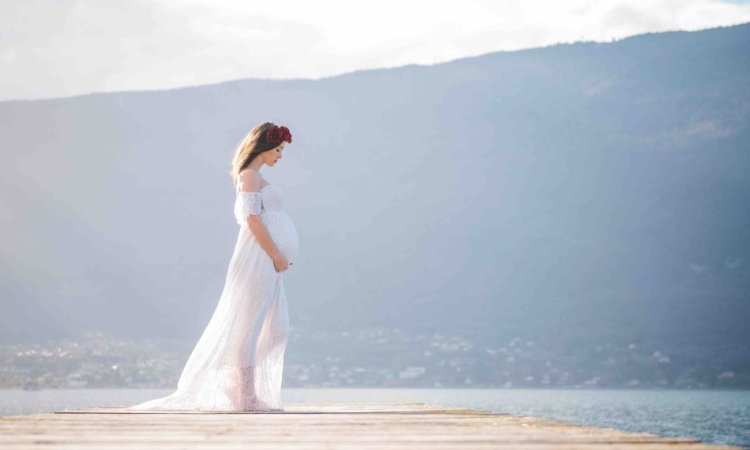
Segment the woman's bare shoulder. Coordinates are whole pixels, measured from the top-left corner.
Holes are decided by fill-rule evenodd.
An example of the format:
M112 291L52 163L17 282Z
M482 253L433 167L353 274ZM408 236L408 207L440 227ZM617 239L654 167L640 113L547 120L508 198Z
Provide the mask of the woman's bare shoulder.
M261 186L261 179L260 174L255 170L250 168L246 168L239 172L239 183L242 188L241 191L258 191Z

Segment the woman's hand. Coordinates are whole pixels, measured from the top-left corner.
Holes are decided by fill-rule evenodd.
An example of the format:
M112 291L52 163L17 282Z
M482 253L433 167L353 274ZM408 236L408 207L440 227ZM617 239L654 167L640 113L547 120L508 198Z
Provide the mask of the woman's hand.
M290 264L287 259L283 254L279 253L276 257L273 258L274 267L277 272L281 272L287 270Z

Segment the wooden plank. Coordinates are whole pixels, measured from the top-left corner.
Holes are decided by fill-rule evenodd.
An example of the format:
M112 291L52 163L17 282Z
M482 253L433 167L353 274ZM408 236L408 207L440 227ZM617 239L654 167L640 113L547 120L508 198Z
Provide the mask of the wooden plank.
M298 403L285 405L282 412L264 413L260 412L130 411L123 408L101 408L57 411L53 414L36 414L20 416L0 416L0 448L10 450L51 448L60 449L216 449L310 449L412 449L416 450L511 449L537 450L590 449L597 448L638 450L665 449L708 450L742 450L738 447L705 444L696 439L665 437L647 433L634 433L608 428L598 428L520 415L500 414L487 411L418 403L381 404L342 403Z

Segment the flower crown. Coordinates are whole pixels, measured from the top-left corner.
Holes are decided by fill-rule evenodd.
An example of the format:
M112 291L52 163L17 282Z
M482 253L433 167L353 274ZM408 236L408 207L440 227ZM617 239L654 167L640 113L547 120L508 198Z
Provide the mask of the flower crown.
M266 130L264 134L266 141L270 144L276 146L280 144L285 141L292 144L292 136L289 130L286 126L279 126L273 125Z

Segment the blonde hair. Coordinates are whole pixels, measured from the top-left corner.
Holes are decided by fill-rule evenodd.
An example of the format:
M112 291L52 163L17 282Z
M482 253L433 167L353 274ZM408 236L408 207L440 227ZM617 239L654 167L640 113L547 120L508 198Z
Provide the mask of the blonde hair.
M278 146L271 146L262 138L265 131L269 128L274 126L275 124L271 122L264 122L252 128L238 146L232 159L231 166L229 173L236 188L239 173L250 164L255 157L264 152L277 147Z

